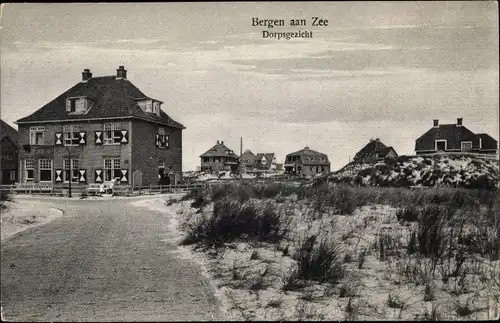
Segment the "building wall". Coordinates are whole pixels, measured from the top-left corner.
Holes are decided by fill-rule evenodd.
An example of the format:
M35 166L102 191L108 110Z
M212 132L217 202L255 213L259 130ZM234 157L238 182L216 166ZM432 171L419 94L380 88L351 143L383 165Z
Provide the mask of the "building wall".
M182 178L182 129L160 125L140 120L132 120L132 128L131 135L129 136L132 147L132 173L137 170L142 171L142 185L157 185L159 181L158 177L159 167L159 160L162 159L165 161L165 168L166 172L173 172L174 176L171 176L171 183L174 183ZM169 148L157 148L155 144L155 136L158 132L158 127L165 127L165 132L169 137Z
M94 131L103 131L105 121L79 122L71 123L79 127L79 131L86 131L86 144L77 146L68 146L71 153L71 158L79 158L80 169L85 169L87 176L87 183L95 183L95 177L94 171L97 169L104 169L104 158L111 157L117 157L121 158L121 169L128 169L130 175L131 150L130 137L131 139L131 120L117 120L112 123L119 123L122 130L127 130L129 134L129 142L125 144L113 145L96 145ZM23 145L29 144L29 133L30 125L19 125L20 161L20 170L21 176L20 181L24 182L24 159L29 158L35 159L34 183L38 182L38 159L43 158L53 159L53 169L63 169L63 160L68 157L68 151L65 147L59 146L55 146L55 132L63 132L63 123L56 124L33 124L33 126L45 126L43 145L35 146L31 146L31 152L27 152L23 149ZM53 180L55 178L53 173ZM130 176L128 178L130 183ZM75 183L73 185L80 185Z
M238 159L236 157L228 159L226 156L220 156L220 161L216 161L216 157L208 157L210 161L204 161L204 158L201 158L201 170L204 171L230 171L238 166L236 165L238 164L227 164L226 162L229 160L233 161L236 163Z
M446 131L439 129L432 129L425 134L421 137L416 140L416 150L435 150L435 140L447 140L447 151L460 151L462 141L471 141L473 150L479 149L479 138L471 131L464 127L461 133L457 133L456 136L450 134Z
M4 137L4 138L0 143L0 184L11 184L18 180L18 151L16 143L12 142L8 137Z

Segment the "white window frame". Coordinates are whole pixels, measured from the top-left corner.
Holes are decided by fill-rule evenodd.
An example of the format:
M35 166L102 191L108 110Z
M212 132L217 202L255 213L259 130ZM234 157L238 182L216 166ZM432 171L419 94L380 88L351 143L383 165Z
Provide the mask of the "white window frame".
M109 158L104 158L104 181L110 181L119 177L121 178L121 158L117 157L107 157ZM118 169L120 172L120 176L115 176L115 173ZM108 175L108 171L111 171L109 177Z
M146 100L145 105L145 112L150 113L152 113L153 109L153 100Z
M77 114L85 114L89 111L88 107L89 103L87 97L70 97L66 100L70 102L70 103L66 105L66 110L70 115ZM75 108L73 112L71 109L71 105L73 101L74 102L74 106ZM68 106L70 107L68 110Z
M434 148L436 152L438 151L437 147L437 143L440 142L444 142L445 144L445 150L443 151L447 151L448 150L447 145L447 140L445 139L438 139L440 140L435 140L435 148Z
M80 141L79 134L79 130L77 125L63 125L63 135L64 145L67 146L78 146Z
M72 183L78 183L79 181L79 159L73 158L71 158L71 168L72 174L71 179ZM69 164L69 158L64 158L63 163L63 182L65 183L69 183L67 173L70 169Z
M38 162L38 174L39 182L52 183L53 181L53 160L51 159L39 159ZM41 172L44 171L48 171L46 170L50 170L50 179L48 182L47 180L43 181L41 179ZM42 168L42 162L46 162L44 161L50 161L50 169L49 169L45 167Z
M44 143L45 131L45 127L43 126L31 126L29 132L30 130L30 145L41 145ZM41 137L39 141L37 143L37 134L41 134Z
M24 180L27 181L34 181L35 163L34 159L25 159L24 162ZM28 177L28 170L31 170L32 172L32 177ZM29 160L31 165L28 168L28 162Z
M105 123L103 127L103 145L120 145L121 141L121 124L119 123ZM115 136L118 132L120 135L120 137Z

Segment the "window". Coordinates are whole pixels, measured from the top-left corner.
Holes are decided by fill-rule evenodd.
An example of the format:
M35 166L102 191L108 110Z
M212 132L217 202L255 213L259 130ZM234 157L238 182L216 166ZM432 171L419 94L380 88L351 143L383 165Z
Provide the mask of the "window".
M68 99L67 110L69 112L76 112L76 105L77 99Z
M208 163L210 159L209 157L203 157L203 162Z
M28 181L33 181L34 179L34 160L32 159L26 159L25 162L25 180Z
M164 159L160 159L159 162L159 168L165 168L165 160Z
M80 140L78 131L77 126L73 125L65 125L63 126L64 140L64 144L67 146L75 146L79 144L79 140Z
M153 111L154 113L159 115L160 113L160 102L156 101L153 104Z
M119 158L108 158L104 159L104 181L110 181L117 178L119 181L122 175L121 172L121 159Z
M169 146L169 138L165 133L165 128L163 127L159 127L158 130L159 142L159 146L157 147L164 148L165 148Z
M88 99L84 97L79 97L81 98L68 98L66 102L66 111L70 113L86 113L87 111Z
M121 128L119 123L108 123L104 124L104 140L103 142L105 145L120 144L122 137L120 128Z
M44 135L45 127L41 126L32 126L34 127L30 127L30 145L42 145L44 141Z
M461 145L461 150L465 152L468 152L472 150L472 142L470 141L468 142L462 142Z
M147 112L151 113L152 111L152 100L147 100L146 103L145 108L145 112Z
M42 182L52 182L52 160L50 159L40 159L39 162L39 181Z
M65 160L64 158L64 167L63 180L64 182L68 182L71 177L71 182L78 182L79 180L79 160L77 159L71 159L71 173L73 174L70 174L70 161L67 157Z

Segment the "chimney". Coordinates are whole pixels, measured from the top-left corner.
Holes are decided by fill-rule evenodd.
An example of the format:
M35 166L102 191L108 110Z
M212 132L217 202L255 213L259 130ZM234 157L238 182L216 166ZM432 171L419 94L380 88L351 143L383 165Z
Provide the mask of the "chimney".
M219 140L217 140L217 144L219 144Z
M305 146L304 150L305 149L309 149L309 146Z
M119 66L119 68L117 70L117 78L121 78L126 79L127 77L127 70L124 69L124 66Z
M84 72L82 74L82 81L86 81L91 78L92 78L92 72L91 74L90 69L84 69Z
M221 141L221 144L224 144L224 141Z
M433 122L434 127L438 127L439 125L439 120L438 119L434 119Z
M371 142L373 142L375 140L371 138L370 141Z
M457 118L457 126L462 126L463 118Z
M378 141L376 142L380 141L380 138L376 138L375 141Z

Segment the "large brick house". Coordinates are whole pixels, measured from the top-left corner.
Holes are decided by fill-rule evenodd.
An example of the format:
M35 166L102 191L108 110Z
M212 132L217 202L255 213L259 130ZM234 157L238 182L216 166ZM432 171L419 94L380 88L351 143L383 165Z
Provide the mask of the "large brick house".
M372 139L354 156L354 161L363 162L371 162L387 158L395 158L398 156L395 150L392 146L387 146L381 142L379 138Z
M127 79L127 71L120 65L115 76L92 77L92 73L86 68L82 74L82 80L30 115L17 121L19 130L21 182L48 183L64 185L70 181L75 184L94 183L115 180L121 184L136 185L156 185L162 178L172 183L181 178L182 170L182 131L185 127L171 118L161 109L162 101L147 96Z
M8 185L13 184L18 180L18 132L12 127L0 119L0 184L4 185Z
M310 175L325 173L330 172L330 163L327 155L313 150L306 146L304 149L286 155L284 167L286 173Z
M218 140L216 145L211 148L200 156L201 160L201 171L210 171L208 172L217 171L235 171L238 169L239 161L239 157L235 154L233 150L224 145L224 141L220 141Z
M437 153L460 152L483 154L490 154L495 155L497 152L497 141L486 133L481 133L477 134L472 132L463 125L463 118L458 118L456 124L439 124L439 120L433 120L433 127L417 139L415 145L415 151L417 155Z

